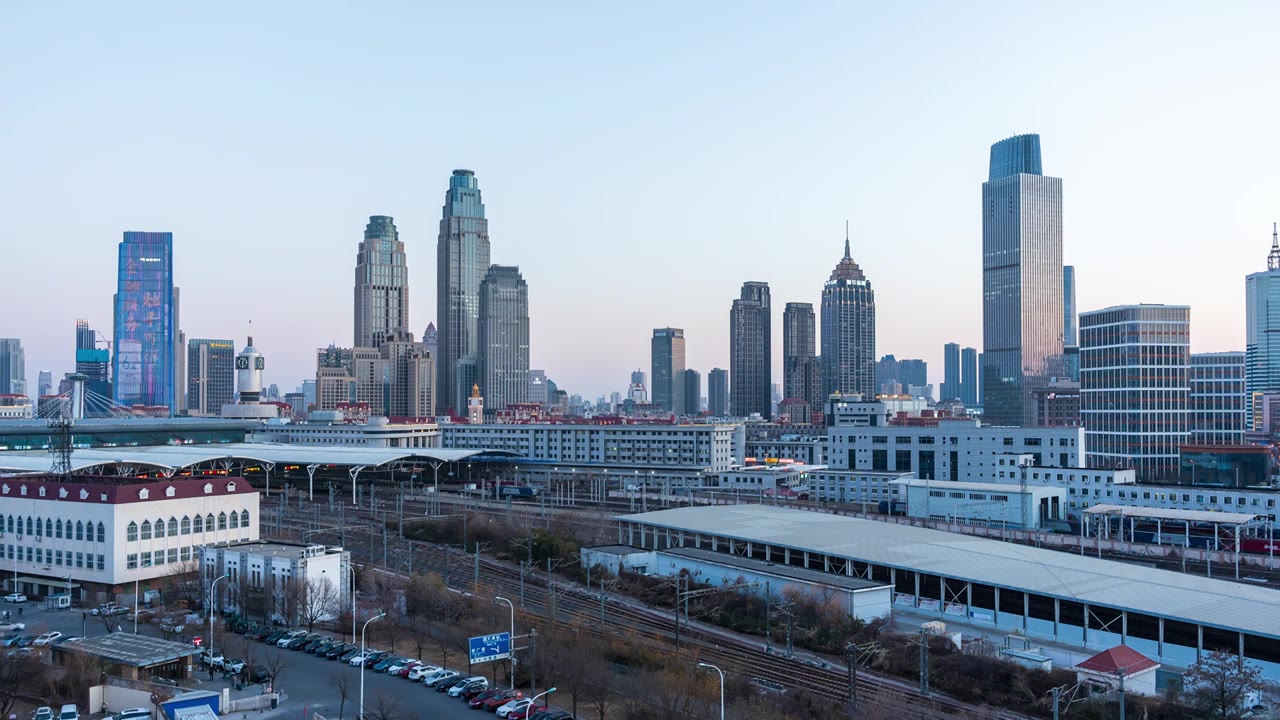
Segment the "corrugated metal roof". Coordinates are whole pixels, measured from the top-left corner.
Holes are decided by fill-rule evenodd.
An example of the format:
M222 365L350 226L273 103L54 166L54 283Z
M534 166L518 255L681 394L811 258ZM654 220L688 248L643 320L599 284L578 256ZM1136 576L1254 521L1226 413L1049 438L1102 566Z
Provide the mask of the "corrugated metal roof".
M758 505L690 507L619 516L615 519L818 552L897 568L1184 621L1280 639L1280 591L1244 584L930 529L822 513Z
M1228 512L1168 509L1153 507L1141 507L1104 504L1088 507L1083 513L1090 515L1104 515L1140 518L1185 521L1198 523L1245 524L1260 517L1256 514Z

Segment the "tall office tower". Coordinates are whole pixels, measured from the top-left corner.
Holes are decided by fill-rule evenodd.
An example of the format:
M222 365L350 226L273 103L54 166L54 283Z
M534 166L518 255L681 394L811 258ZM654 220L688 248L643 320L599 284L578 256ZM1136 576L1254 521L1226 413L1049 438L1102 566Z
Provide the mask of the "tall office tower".
M20 339L12 338L0 338L0 394L26 395L25 354Z
M392 216L370 216L357 252L354 288L354 345L362 347L379 347L393 331L403 331L408 329L408 287L407 262L404 243L400 240Z
M1280 391L1280 237L1273 222L1273 242L1267 258L1267 271L1246 275L1246 381L1249 404L1249 430L1262 429L1260 394Z
M533 369L529 371L529 379L528 402L542 404L546 404L549 399L547 389L547 379L545 370L537 369Z
M350 402L355 398L355 380L353 364L353 352L351 348L342 348L332 345L317 350L316 377L314 384L312 404L315 410L325 411L337 409L339 404Z
M984 359L980 371L982 375L984 420L991 425L1017 426L1030 425L1034 417L1033 391L1046 386L1051 377L1063 375L1063 341L1062 180L1042 175L1039 135L1012 136L991 146L989 178L982 186Z
M874 385L876 393L885 393L884 387L891 384L899 384L899 368L897 359L894 355L889 354L880 358L875 365L875 381Z
M95 333L90 326L87 320L81 319L76 319L76 350L95 349L97 346Z
M786 304L783 317L784 330L783 347L783 398L805 400L815 411L823 405L821 367L816 355L816 320L812 304L793 302Z
M43 398L54 394L52 378L52 372L47 370L42 370L38 372L38 380L37 389L38 397Z
M1190 307L1151 304L1112 307L1080 314L1081 380L1081 421L1085 429L1085 451L1089 468L1135 468L1138 479L1150 481L1176 481L1180 447L1189 441L1189 421Z
M383 356L380 348L356 347L351 349L352 363L352 374L354 378L354 402L365 404L369 416L386 416L391 402L392 384L392 374L390 362Z
M232 404L235 399L235 351L233 341L224 339L190 339L188 343L186 358L188 366L186 375L187 413L198 416L219 416L223 405Z
M698 371L691 369L686 369L683 377L684 406L686 415L698 415L701 411L701 375Z
M434 322L430 322L424 332L422 338L423 345L434 361L435 361L438 355L438 332Z
M685 341L683 329L669 327L654 329L651 344L651 379L650 398L652 403L678 416L684 414L683 399L683 373L685 369Z
M713 368L708 375L708 385L707 389L709 414L714 417L727 417L729 412L729 379L727 370L720 368Z
M914 387L924 387L928 385L927 376L927 362L921 359L903 359L898 362L899 381L905 388Z
M771 306L769 286L765 282L749 281L743 284L739 298L733 301L730 316L730 372L733 378L730 388L730 409L736 417L747 417L756 414L765 419L772 418L771 333Z
M303 380L299 387L298 392L303 395L303 399L305 404L308 409L316 402L316 380L312 379L308 380Z
M944 348L944 378L941 388L941 394L940 399L944 401L961 399L963 391L961 352L960 346L956 343L945 343Z
M1063 267L1064 328L1063 337L1064 374L1074 382L1079 382L1079 356L1075 274L1075 267L1067 265Z
M968 347L961 349L961 367L960 400L967 409L977 405L980 394L978 390L978 376L979 356L975 348Z
M1246 352L1234 351L1191 354L1189 371L1190 445L1243 445L1246 426Z
M824 379L824 395L859 393L869 400L876 395L875 300L871 284L857 264L851 258L849 238L846 231L845 253L824 286L821 303L821 355Z
M390 376L390 389L385 403L387 415L402 418L421 418L434 416L434 404L435 362L424 343L415 342L410 332L391 330L378 350Z
M437 370L437 413L444 414L451 411L462 412L468 407L471 385L458 382L456 365L467 356L478 352L477 331L480 286L489 270L490 260L490 245L487 222L478 183L473 170L453 170L442 213L437 244L437 311L439 320Z
M528 286L516 266L491 265L480 287L477 333L479 346L477 371L486 411L491 413L505 409L508 405L529 402L529 331Z
M178 345L178 292L173 283L172 233L127 231L119 245L118 286L114 301L114 356L112 361L113 399L121 405L165 406L175 410L182 406L180 389L174 387L180 373L175 366L182 349Z

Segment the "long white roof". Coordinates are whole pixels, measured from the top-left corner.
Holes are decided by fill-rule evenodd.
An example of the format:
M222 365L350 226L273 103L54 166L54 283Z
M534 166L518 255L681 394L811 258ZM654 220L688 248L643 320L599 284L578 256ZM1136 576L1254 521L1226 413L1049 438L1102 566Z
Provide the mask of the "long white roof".
M427 448L373 448L299 445L276 443L229 443L223 444L76 449L71 453L71 470L75 472L102 465L131 465L177 470L204 463L226 460L253 461L278 464L358 466L373 468L396 462L456 462L481 454L511 455L507 451ZM54 457L47 451L19 451L15 452L0 452L0 471L35 472L49 472Z
M1195 523L1216 523L1226 525L1243 525L1259 518L1256 514L1214 511L1182 510L1152 507L1124 506L1108 504L1090 506L1083 512L1088 515L1118 516L1136 518L1145 518L1180 521L1189 521Z
M1064 599L1280 639L1280 591L1244 584L919 527L764 505L690 507L619 516L619 520L811 551L897 568Z

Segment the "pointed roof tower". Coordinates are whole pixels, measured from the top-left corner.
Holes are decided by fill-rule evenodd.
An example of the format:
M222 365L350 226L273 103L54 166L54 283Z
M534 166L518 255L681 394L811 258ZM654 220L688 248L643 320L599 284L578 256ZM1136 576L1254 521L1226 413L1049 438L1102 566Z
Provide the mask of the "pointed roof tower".
M1273 242L1267 259L1268 271L1274 271L1280 269L1280 236L1277 235L1277 223L1273 222Z
M853 260L851 256L848 222L846 220L846 235L844 255L833 271L828 282L843 280L856 281L865 281L866 279L858 264Z

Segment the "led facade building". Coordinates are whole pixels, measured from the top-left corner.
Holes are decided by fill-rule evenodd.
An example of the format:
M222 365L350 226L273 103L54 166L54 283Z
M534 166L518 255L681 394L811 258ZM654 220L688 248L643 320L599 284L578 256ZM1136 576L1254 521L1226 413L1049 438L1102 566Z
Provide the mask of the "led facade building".
M824 395L856 393L868 398L876 395L875 300L871 284L859 266L851 258L849 239L846 237L844 256L837 265L823 289L821 303L821 358L824 380Z
M1039 135L1018 135L996 143L991 147L989 180L982 185L983 310L984 338L982 377L984 418L992 424L1015 426L1032 424L1034 409L1032 392L1063 372L1063 340L1064 305L1062 246L1062 180L1042 175Z
M177 346L178 328L177 290L173 283L172 232L136 232L125 232L119 247L118 286L114 301L114 356L112 361L113 399L121 405L164 406L175 410L179 405L175 382L179 375L175 363L180 350Z
M1259 398L1260 394L1280 391L1280 237L1273 223L1273 241L1267 260L1267 271L1250 274L1246 278L1246 381L1249 400L1249 429L1260 430L1263 423Z
M683 376L685 368L685 341L683 329L669 327L654 329L651 343L652 386L650 395L652 403L678 416L684 414Z
M1186 306L1156 305L1115 306L1080 314L1081 366L1081 418L1086 432L1088 468L1134 468L1139 480L1160 481L1177 478L1179 448L1190 440L1190 309Z
M1190 440L1191 445L1243 445L1247 419L1246 402L1246 352L1191 353L1189 370Z
M743 284L739 298L733 301L730 316L730 370L732 377L730 388L730 410L736 417L747 417L756 414L767 420L772 415L771 376L771 305L769 285L763 282L749 281Z
M516 266L491 265L488 271L479 292L479 312L477 329L478 355L477 371L481 393L485 401L485 410L491 414L506 409L508 405L529 403L529 381L530 377L528 287Z
M480 287L490 267L490 244L485 210L474 171L460 169L453 171L442 212L437 245L437 310L439 317L437 371L437 413L443 415L450 411L462 412L466 406L472 383L459 382L456 365L469 355L473 357L478 352L477 333Z
M357 252L354 289L354 345L364 347L379 347L394 331L403 331L408 328L408 285L406 252L392 217L371 215Z

